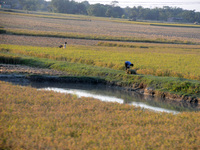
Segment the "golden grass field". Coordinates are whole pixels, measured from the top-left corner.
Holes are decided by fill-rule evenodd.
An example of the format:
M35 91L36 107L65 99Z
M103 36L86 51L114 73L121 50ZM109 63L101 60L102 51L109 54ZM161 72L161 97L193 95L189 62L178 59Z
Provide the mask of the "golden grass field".
M105 45L114 44L112 43L100 43L100 45L103 44L103 46L94 46L69 45L66 50L61 49L57 48L43 47L20 46L14 45L0 45L1 50L2 52L7 49L9 50L9 53L18 54L26 56L30 56L42 58L46 58L56 60L87 64L101 67L105 67L120 70L124 70L124 63L127 59L134 63L134 67L139 74L149 74L159 76L167 76L180 77L190 79L200 80L200 74L199 63L200 55L199 46L190 45L183 47L176 45L148 44L137 43L129 45L125 44L121 43L121 46L126 46L124 47L120 47L120 45L115 47L104 46ZM133 49L131 46L135 46Z
M174 76L181 80L190 79L183 83L190 86L189 81L194 82L199 86L200 72L200 28L171 27L151 26L148 24L134 24L107 18L101 18L72 15L43 13L38 15L10 13L0 13L0 26L7 30L19 31L36 33L36 36L30 36L7 34L0 34L0 56L7 58L12 57L31 58L37 60L45 58L44 62L54 63L57 68L63 71L67 70L68 64L80 66L74 69L76 74L77 69L83 68L87 75L92 71L92 67L98 71L102 69L109 71L106 75L107 76L111 73L119 71L119 78L131 78L131 76L125 76L124 65L124 61L129 60L133 62L138 73L145 76ZM109 103L102 102L91 98L79 98L75 95L55 93L48 91L42 91L29 87L16 86L0 81L0 149L78 149L147 149L193 149L197 150L200 149L200 112L184 112L176 115L165 113L157 113L125 104ZM108 41L76 39L41 36L37 36L39 32L58 34L60 33L77 35L77 37L90 35L97 36L143 39L147 39L169 41L179 40L180 41L188 41L196 44L191 45L181 44L166 44ZM62 44L67 40L68 42L67 49L61 49L57 46ZM199 87L190 88L195 91L199 94Z
M200 149L200 119L199 121L200 113L196 112L190 113L188 112L175 115L164 113L157 113L137 108L133 106L102 102L89 98L78 98L74 95L68 95L45 91L39 91L33 88L28 87L14 86L4 82L0 82L0 93L1 97L0 102L0 109L1 113L0 118L0 122L1 126L0 131L0 148L3 149L84 149Z

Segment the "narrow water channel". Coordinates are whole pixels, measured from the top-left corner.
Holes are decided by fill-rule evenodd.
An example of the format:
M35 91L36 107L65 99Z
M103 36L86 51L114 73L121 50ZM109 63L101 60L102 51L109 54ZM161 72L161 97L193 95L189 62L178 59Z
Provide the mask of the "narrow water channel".
M164 112L176 114L181 112L188 111L200 111L199 105L195 104L191 104L182 102L178 102L161 99L143 95L135 92L127 91L123 90L119 88L106 86L107 85L97 84L89 84L71 83L39 82L34 82L19 76L18 78L12 78L12 76L8 77L4 76L0 76L0 80L13 83L14 84L25 86L30 86L38 89L39 90L45 90L63 93L70 94L74 94L78 96L79 97L91 97L106 102L116 102L122 104L127 104L158 112Z

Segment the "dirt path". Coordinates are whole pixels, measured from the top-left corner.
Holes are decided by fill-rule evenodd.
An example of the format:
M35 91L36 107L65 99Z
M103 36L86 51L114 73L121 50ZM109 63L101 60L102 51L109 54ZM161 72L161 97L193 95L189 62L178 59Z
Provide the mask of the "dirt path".
M23 74L30 74L45 75L69 75L66 72L58 71L51 69L47 69L32 67L21 65L16 65L4 64L0 64L0 74L8 74L12 73Z

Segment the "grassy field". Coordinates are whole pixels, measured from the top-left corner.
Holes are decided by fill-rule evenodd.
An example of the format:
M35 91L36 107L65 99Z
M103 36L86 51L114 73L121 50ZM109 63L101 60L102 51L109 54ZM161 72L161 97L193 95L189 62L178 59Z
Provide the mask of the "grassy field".
M63 70L68 72L73 75L91 75L99 77L108 78L109 82L112 82L111 78L115 80L121 85L130 85L135 83L142 82L148 85L152 82L151 86L161 90L173 92L179 92L187 94L193 94L198 95L199 91L198 87L200 78L199 61L199 52L200 46L196 45L200 38L199 30L195 28L155 27L144 25L121 23L114 22L106 18L101 18L99 19L91 17L91 21L86 17L74 15L44 14L24 14L10 13L3 13L0 17L1 23L0 25L3 26L7 33L13 33L10 35L1 35L1 62L7 62L14 57L27 60L27 57L31 57L31 63L24 62L30 65L46 67L50 67L54 69ZM124 72L124 62L128 60L132 61L136 70L140 77L127 77ZM60 43L64 43L66 37L74 38L68 46L66 50L56 48ZM172 42L183 43L197 43L195 45L175 44L154 44L160 41L168 43ZM172 84L168 83L165 78L156 78L149 76L141 77L144 75L148 75L171 77L177 77L172 79L168 79ZM118 40L122 41L137 40L152 42L155 43L145 43L119 42ZM88 40L84 40L85 39L117 40L118 42L111 42ZM192 79L198 81L192 81L188 80L183 82L189 82L189 84L183 83L178 78ZM13 34L24 35L33 35L36 37L30 36L21 36L13 35L15 38L11 38ZM15 44L21 43L18 45L8 45L17 43ZM42 46L40 47L35 47L35 45ZM43 15L48 16L45 19ZM80 38L83 38L82 44ZM34 43L30 41L34 39ZM23 45L31 45L29 46L21 46ZM43 62L41 66L39 62ZM108 73L110 77L106 77ZM41 60L42 59L50 59L48 60ZM177 80L179 82L173 82ZM152 85L156 83L156 86ZM10 62L15 62L15 60Z
M0 124L1 124L0 133L0 148L3 149L199 149L200 141L199 119L200 113L183 113L176 115L164 113L156 113L137 108L127 105L122 105L115 103L108 103L102 102L88 98L78 98L73 95L68 95L44 91L38 91L35 89L28 87L14 86L0 81L1 106L0 104L1 115Z
M81 38L98 39L111 40L137 41L152 42L157 42L180 43L199 43L200 33L199 28L188 28L180 27L182 28L173 27L169 27L151 26L148 24L134 24L119 22L113 22L113 19L106 18L102 18L98 19L96 17L84 18L82 17L84 16L66 15L64 19L60 18L54 19L56 18L42 18L38 16L32 16L31 14L27 14L24 16L17 14L5 14L1 12L0 19L0 26L5 28L5 30L13 34L39 35L48 36L66 37ZM53 15L48 15L51 17Z
M77 74L86 75L91 74L92 71L106 70L109 72L116 72L124 70L124 61L129 60L133 62L138 74L145 75L163 76L181 78L196 80L197 81L186 81L189 82L196 82L192 93L198 93L198 86L200 78L199 60L200 60L199 52L200 46L198 45L200 37L200 30L196 28L190 27L184 28L184 24L181 28L175 27L166 27L169 25L163 23L164 27L155 26L151 26L151 23L136 24L132 24L125 22L121 22L122 20L75 15L71 15L48 13L37 13L31 12L27 14L23 12L7 13L1 11L0 20L0 25L6 32L1 36L1 56L2 62L6 62L9 57L22 57L20 58L25 59L30 56L32 60L37 59L36 64L39 59L48 59L57 64L54 68L67 71L72 71L72 74ZM66 37L73 38L73 42L77 41L79 43L80 39L89 39L91 40L83 40L86 44L69 44L66 51L56 48L58 37L62 40L61 43L63 43ZM11 45L14 42L9 43L9 39L4 40L4 38L10 38L13 42L12 34L23 35L19 38L15 35L16 40L13 40L17 43L24 43L19 40L28 42L26 44L35 46L34 42L26 41L30 38L24 35L35 36L34 40L37 45L42 47L38 47ZM64 62L73 64L76 63L76 69L65 65L59 66L60 62L64 64ZM100 75L94 71L93 75L98 76L105 75L107 74L100 71ZM144 43L122 42L118 41L139 41ZM168 43L180 43L178 44L154 44L159 42ZM43 47L49 44L47 43L51 43L51 47ZM105 42L105 40L111 40L116 42ZM102 40L95 43L91 39L95 40ZM41 36L45 36L45 40L41 40ZM172 91L178 91L175 87ZM152 78L149 76L145 76L145 78ZM131 84L133 82L127 81L126 82ZM190 43L190 45L186 45L186 43ZM11 34L11 35L6 36L6 34ZM81 68L82 65L86 67ZM52 66L51 64L46 67ZM152 81L151 79L147 84Z
M199 46L189 46L184 48L176 47L177 46L172 47L165 45L163 47L152 44L148 46L145 44L134 44L130 45L122 44L115 47L109 47L116 44L112 43L100 43L101 46L81 46L69 45L65 50L57 48L43 47L20 46L14 45L0 45L0 49L3 53L5 51L9 53L18 54L26 56L30 56L34 57L45 58L62 61L72 62L79 63L101 67L105 67L120 70L124 70L124 63L127 59L134 63L134 67L139 74L149 74L159 76L169 76L185 78L190 79L200 80L200 72L199 68L200 64L200 55Z
M4 13L0 12L0 24L1 30L6 32L0 35L0 63L15 64L20 64L63 71L70 76L85 77L90 77L120 86L126 86L131 87L138 85L141 87L146 86L155 88L157 93L167 92L184 96L200 97L200 29L192 27L184 27L184 25L177 25L180 27L175 27L164 24L166 26L153 26L148 23L139 24L136 22L123 22L124 20L73 15L41 13L33 12L26 14L20 12L16 13ZM74 95L68 95L45 91L41 91L28 87L15 86L0 81L0 125L0 149L200 149L200 127L199 112L189 112L181 113L176 115L164 113L157 113L127 105L123 105L115 103L107 103L98 101L91 98L78 98ZM124 72L124 61L129 60L134 63L134 67L137 71L138 75L129 75ZM66 49L56 48L66 40L69 41ZM126 41L139 41L142 43L130 42ZM159 44L159 42L168 43L168 44ZM170 43L180 43L178 44L169 44Z
M173 27L179 27L196 28L200 28L200 25L189 24L177 23L170 23L158 22L140 21L128 21L127 19L113 18L93 17L95 16L76 15L70 14L64 14L41 12L30 11L26 12L26 11L15 10L11 10L7 11L4 9L0 9L1 13L4 14L16 15L27 16L35 17L46 18L56 19L73 20L87 21L96 20L100 20L112 22L125 23L131 24L148 25L158 26Z

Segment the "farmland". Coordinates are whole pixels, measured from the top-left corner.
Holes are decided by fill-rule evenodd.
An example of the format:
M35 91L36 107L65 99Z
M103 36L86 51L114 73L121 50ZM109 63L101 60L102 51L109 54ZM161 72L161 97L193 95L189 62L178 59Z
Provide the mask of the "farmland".
M173 83L169 89L168 85L163 85L161 80L166 80L161 78L155 82L161 86L148 85L158 78L148 80L144 79L138 81L134 79L136 81L122 81L129 85L134 83L142 82L146 85L152 86L162 91L181 92L181 94L193 94L198 95L200 75L199 64L199 38L199 29L192 26L184 29L184 25L176 27L161 26L151 26L151 24L144 23L138 24L138 22L134 23L123 23L123 20L73 15L44 14L6 13L1 13L0 19L2 28L7 33L0 35L2 62L7 62L14 57L18 57L22 59L30 59L36 63L35 66L44 67L65 71L72 75L88 75L88 74L102 78L107 78L106 72L110 72L114 72L117 82L120 82L120 76L127 76L126 78L132 78L124 74L124 61L128 60L133 61L134 67L140 75L150 75L165 77L174 77L173 81L178 81ZM177 87L173 85L180 85L179 78L183 78L188 79L183 82L192 82L187 87ZM66 50L61 50L56 47L61 44L68 40L68 45ZM59 64L65 64L69 63L76 68L75 70L71 67ZM41 65L40 62L44 63L49 65ZM188 87L190 92L185 92ZM153 78L149 76L145 76L145 78ZM47 62L42 59L48 59ZM113 77L113 73L109 74ZM124 75L116 75L119 73ZM33 62L28 65L33 65Z
M199 75L200 73L198 61L200 59L199 55L198 45L196 50L192 47L188 46L188 49L186 50L182 48L175 47L169 48L161 47L157 48L154 43L148 47L144 47L148 45L138 44L134 44L135 48L118 47L94 46L68 46L68 50L59 50L59 48L37 47L24 46L20 46L12 45L14 46L3 45L0 47L3 52L3 49L8 49L10 53L19 54L23 55L50 59L57 60L80 63L80 62L85 64L98 66L99 67L106 67L119 70L124 70L124 65L123 63L127 60L133 60L137 69L139 74L151 74L159 76L167 76L184 77L184 78L200 80ZM169 74L165 74L166 71ZM190 49L190 51L187 50Z
M156 113L140 109L127 105L122 105L114 103L108 103L102 102L88 98L82 98L80 99L75 96L49 92L39 91L29 87L23 87L10 85L0 81L0 86L2 90L0 90L1 98L1 112L0 147L3 149L59 149L138 149L155 149L159 148L166 149L199 149L200 140L199 121L200 113L184 113L176 115L161 113Z
M60 36L83 37L88 37L95 39L95 38L104 39L108 39L134 40L143 41L148 40L156 42L168 41L169 42L179 41L186 42L195 42L199 43L199 38L200 33L199 28L187 28L165 27L155 26L125 23L112 22L114 20L105 19L101 20L94 18L88 18L86 19L81 16L72 16L66 15L65 18L60 19L58 18L43 18L37 17L16 15L6 14L1 14L0 19L1 24L0 25L9 31L14 33L16 32L19 34L30 34L37 35L37 34Z
M129 87L138 86L142 88L148 87L152 87L159 93L165 92L180 95L183 97L188 96L200 98L200 30L191 26L186 28L183 24L178 27L170 26L153 26L147 23L130 23L127 21L108 18L100 18L76 15L38 13L34 14L0 12L0 28L5 31L4 34L0 34L0 63L18 64L60 71L64 75L82 77L91 77L102 80L120 86ZM157 113L127 105L122 105L114 103L105 103L89 98L78 98L74 95L67 95L51 92L37 91L36 89L28 87L15 86L4 82L0 82L0 93L1 97L0 102L1 119L0 140L0 149L199 149L200 142L199 139L199 112L187 112L176 115L161 113ZM134 63L134 67L137 71L138 75L129 75L124 72L124 61L129 60ZM58 49L58 45L63 44L66 40L68 42L67 49Z

